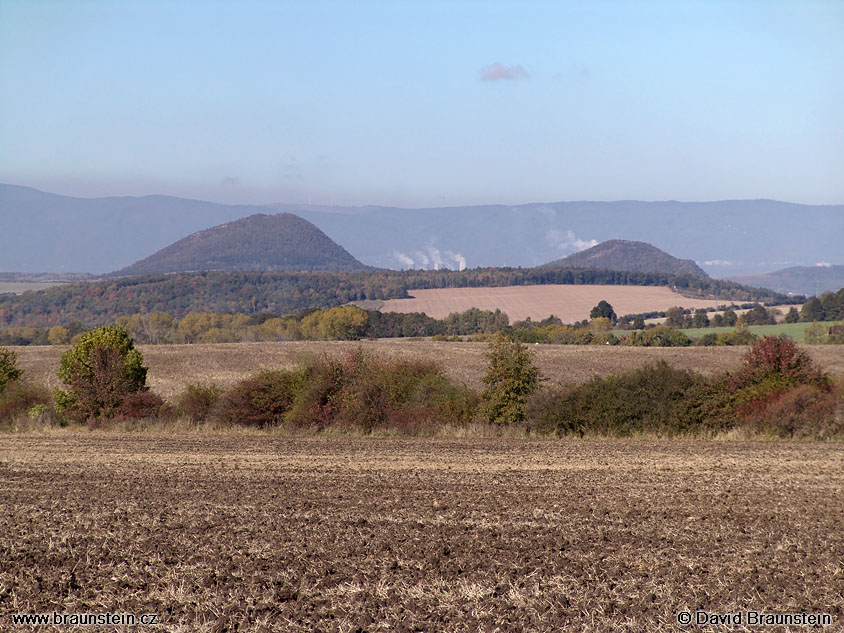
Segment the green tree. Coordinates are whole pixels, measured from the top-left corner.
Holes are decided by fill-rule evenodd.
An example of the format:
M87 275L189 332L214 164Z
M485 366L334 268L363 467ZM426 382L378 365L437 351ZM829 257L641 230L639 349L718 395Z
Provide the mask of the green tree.
M4 391L7 385L19 379L23 372L17 366L17 356L14 351L4 348L0 348L0 394Z
M145 390L147 368L142 365L143 358L140 352L134 349L134 344L127 331L119 326L103 326L80 335L77 344L62 355L58 373L60 380L67 386L67 390L57 389L54 394L58 411L75 419L84 419L97 416L112 417L125 396Z
M609 304L606 300L602 300L590 311L590 320L598 318L606 318L615 323L617 320L617 316L611 304Z
M785 322L790 324L799 322L800 318L799 312L797 310L793 305L789 310L785 317Z
M527 347L517 341L501 336L491 341L485 357L488 361L487 373L482 380L486 387L481 396L485 402L487 419L492 423L505 425L524 422L528 397L537 389L539 372L533 361L533 355Z
M47 338L49 345L60 345L69 343L70 337L69 330L61 326L57 325L50 328L48 332Z
M645 329L645 319L641 316L636 316L633 320L632 325L632 329L637 330L641 330Z
M812 297L802 306L800 314L801 314L801 321L807 322L820 321L824 320L825 316L823 306L820 300L816 297Z
M666 318L664 324L667 326L675 328L682 328L685 321L685 315L683 309L679 307L673 307L666 311Z
M693 323L695 328L705 328L710 325L710 321L707 314L706 310L702 309L697 309L694 314Z

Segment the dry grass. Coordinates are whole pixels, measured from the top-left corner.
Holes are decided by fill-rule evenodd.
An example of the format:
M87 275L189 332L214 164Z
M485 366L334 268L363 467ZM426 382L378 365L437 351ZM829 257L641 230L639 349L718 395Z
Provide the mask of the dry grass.
M0 629L10 630L10 612L120 612L160 614L165 630L198 632L321 631L677 631L677 611L830 612L837 631L844 622L844 524L839 513L844 504L844 447L840 443L574 440L567 441L281 438L270 435L149 435L55 431L51 434L0 436L0 561ZM694 631L719 631L718 627L695 627Z
M608 300L618 315L663 311L676 305L688 308L716 307L724 304L725 300L710 300L687 298L674 293L668 287L646 286L595 285L533 285L503 287L473 288L419 289L411 291L413 298L387 300L381 308L381 312L423 312L434 318L443 318L453 312L461 312L473 307L488 310L500 309L509 316L511 322L527 319L542 320L552 314L569 323L589 318L590 311L602 300Z
M152 389L167 399L174 397L189 384L214 383L227 387L264 368L291 368L308 355L339 352L357 345L382 356L430 360L441 364L450 376L474 388L481 387L480 380L485 371L487 345L483 343L454 343L407 339L348 342L291 342L140 346L149 370L148 381ZM543 379L554 381L582 382L597 374L603 375L641 366L661 359L677 367L708 373L737 366L746 347L666 348L533 345ZM20 366L29 380L53 387L59 385L56 373L63 347L58 346L16 347ZM835 374L844 375L844 355L840 346L809 346L808 350L821 367Z

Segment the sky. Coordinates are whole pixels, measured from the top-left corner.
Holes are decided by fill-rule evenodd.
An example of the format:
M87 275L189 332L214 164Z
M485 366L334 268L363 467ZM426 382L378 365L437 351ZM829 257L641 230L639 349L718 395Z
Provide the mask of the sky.
M707 200L768 198L811 204L844 203L844 3L839 0L498 2L494 0L355 2L315 0L295 2L0 0L0 181L75 196L166 194L232 203L297 203L415 207L584 200Z

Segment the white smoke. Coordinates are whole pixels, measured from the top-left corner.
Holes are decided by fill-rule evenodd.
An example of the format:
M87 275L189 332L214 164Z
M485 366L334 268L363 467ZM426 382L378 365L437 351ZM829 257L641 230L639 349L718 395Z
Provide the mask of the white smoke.
M467 260L462 254L458 253L454 253L450 251L446 251L446 255L454 261L457 265L457 270L461 271L466 269L467 265Z
M391 254L393 258L397 260L403 265L409 268L413 268L415 265L415 261L411 257L404 253L396 250L394 250Z
M571 230L562 231L557 229L551 229L546 232L546 239L552 247L564 252L572 251L577 252L596 246L599 242L596 240L584 240L577 237L575 233Z

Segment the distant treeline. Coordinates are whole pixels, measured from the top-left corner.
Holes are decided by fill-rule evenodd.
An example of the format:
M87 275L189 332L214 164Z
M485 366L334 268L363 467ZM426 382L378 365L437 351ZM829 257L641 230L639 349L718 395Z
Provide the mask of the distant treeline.
M113 323L124 328L138 344L177 344L322 340L358 340L364 338L432 337L436 340L461 340L485 341L499 333L523 343L586 345L592 344L646 346L747 345L756 339L747 326L759 323L750 317L757 311L767 314L761 306L737 318L734 331L709 334L695 341L678 329L664 325L635 327L639 317L631 324L624 318L614 325L611 318L601 317L565 325L559 318L551 316L541 321L518 321L511 324L507 315L498 310L492 311L473 308L437 320L422 313L380 313L348 305L322 310L310 310L282 316L265 313L254 315L202 312L192 312L179 319L161 311L118 317ZM84 330L77 321L66 327L57 325L49 328L23 327L0 329L0 345L66 345ZM814 343L844 343L844 337L824 328L815 334ZM681 320L683 310L677 309Z
M805 299L742 286L733 282L683 275L579 269L529 268L480 268L461 271L380 271L349 273L303 272L294 273L228 272L204 272L138 276L69 284L20 295L0 295L0 327L29 326L45 327L76 322L91 327L112 322L118 317L143 313L162 312L181 317L193 312L240 313L250 315L263 313L284 314L313 309L326 309L355 301L406 298L409 290L443 288L557 284L574 285L592 284L611 285L663 286L674 288L685 295L721 299L731 302L764 301L774 303L802 303Z

